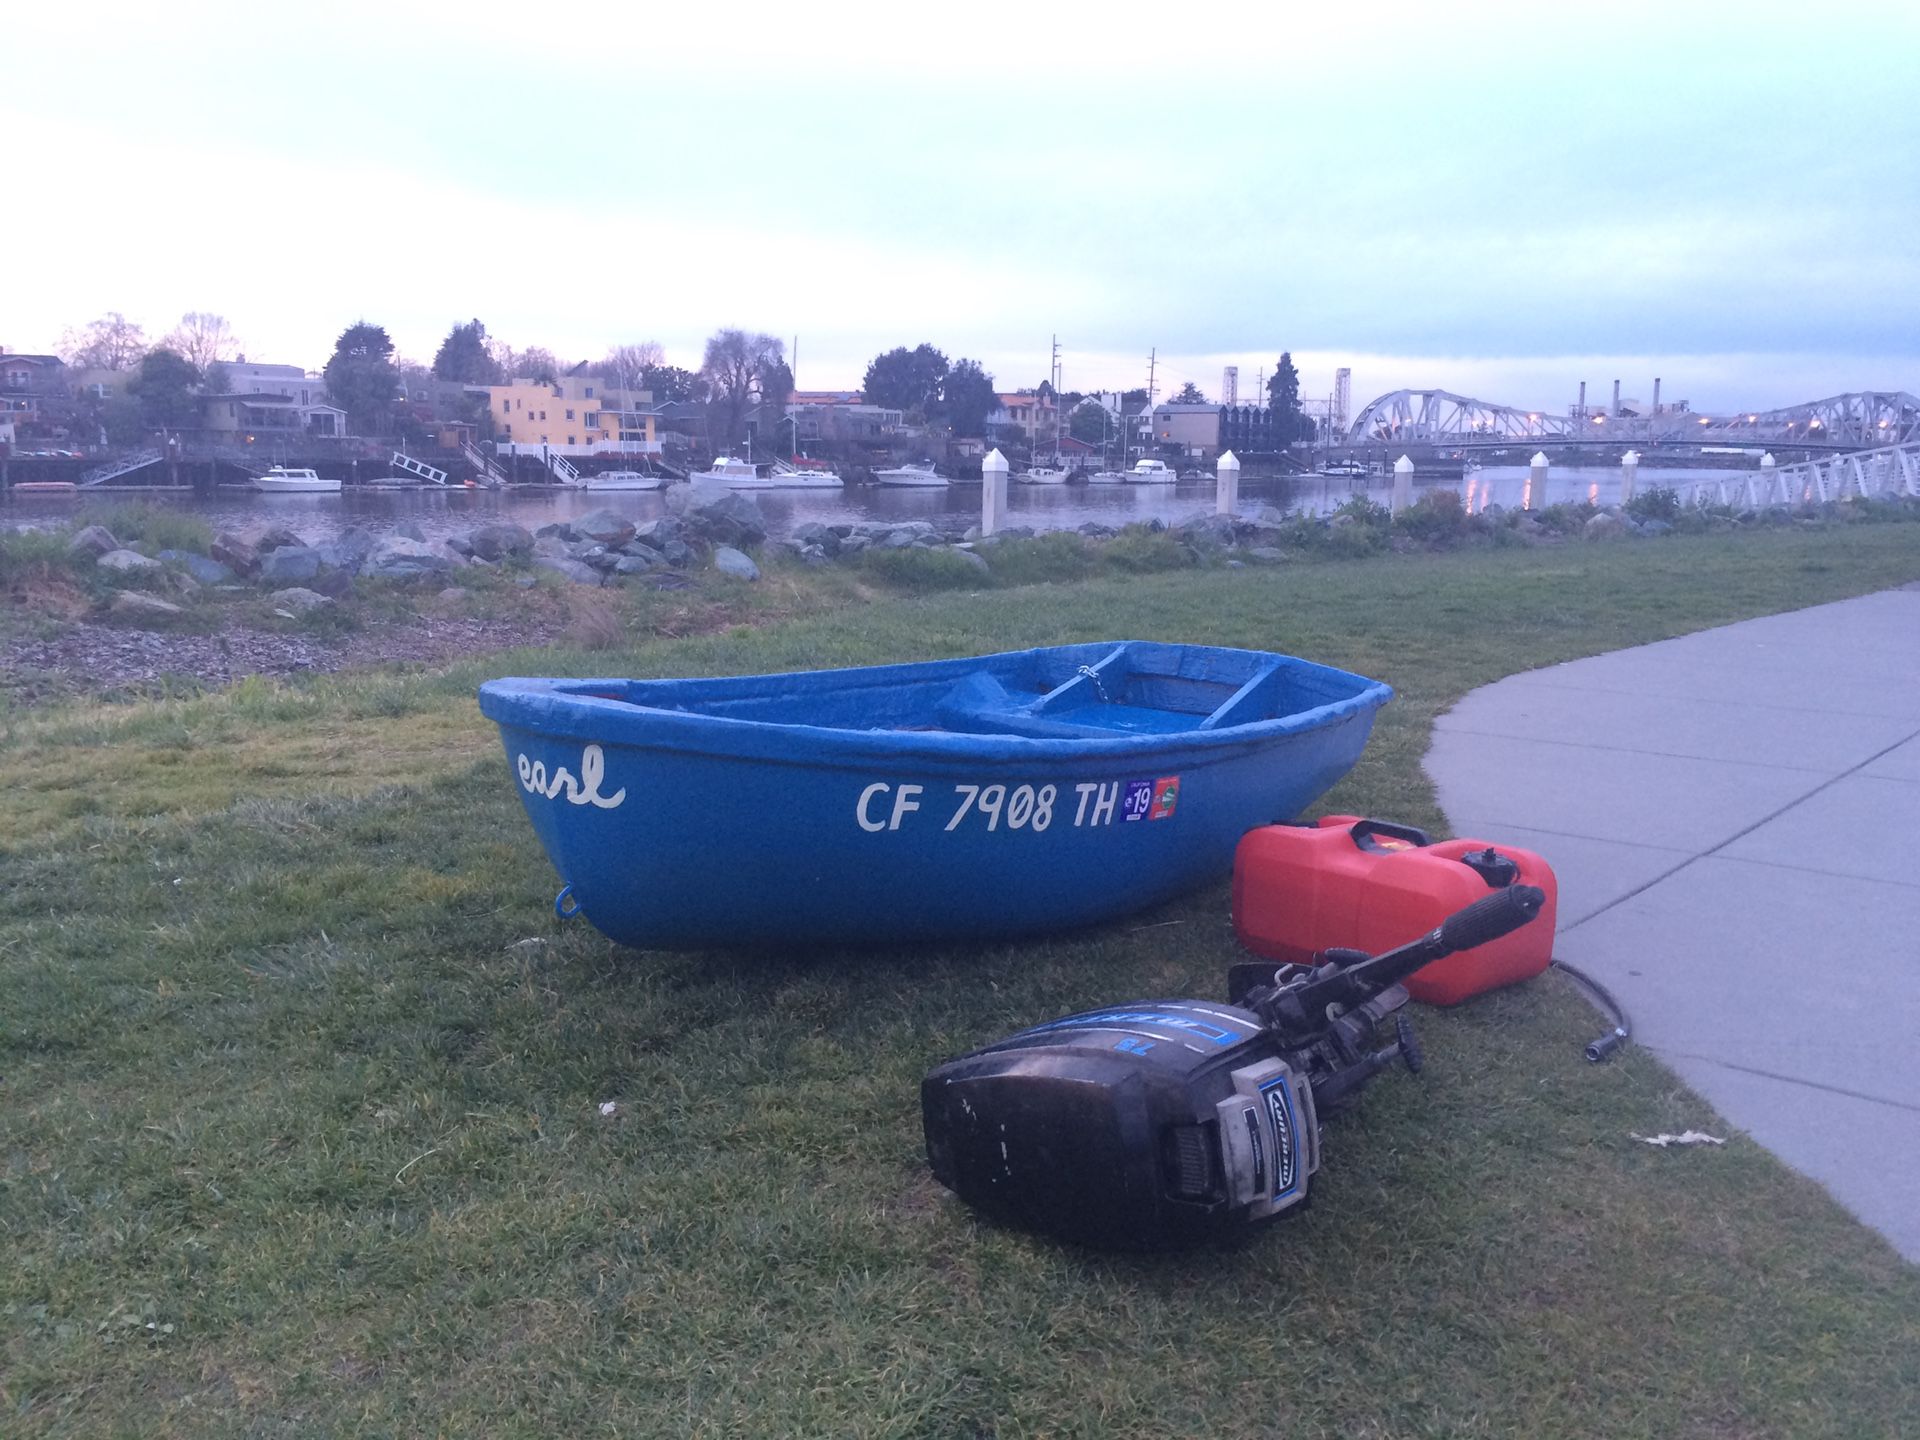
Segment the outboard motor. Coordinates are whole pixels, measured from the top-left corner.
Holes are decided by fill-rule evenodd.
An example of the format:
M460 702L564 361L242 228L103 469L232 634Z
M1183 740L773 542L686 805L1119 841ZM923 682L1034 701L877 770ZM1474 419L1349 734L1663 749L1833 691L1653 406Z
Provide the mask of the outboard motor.
M1146 1250L1189 1244L1276 1216L1305 1202L1320 1161L1320 1118L1349 1102L1370 1078L1397 1061L1418 1072L1422 1055L1406 1016L1404 978L1437 959L1500 937L1533 920L1547 899L1539 887L1512 884L1459 911L1421 939L1374 957L1352 950L1325 950L1312 965L1249 963L1232 967L1227 1005L1193 999L1142 1001L1070 1016L1030 1029L940 1066L922 1080L922 1109L928 1158L936 1180L990 1216L1068 1240L1103 1248ZM1375 1032L1392 1015L1392 1035L1382 1044Z

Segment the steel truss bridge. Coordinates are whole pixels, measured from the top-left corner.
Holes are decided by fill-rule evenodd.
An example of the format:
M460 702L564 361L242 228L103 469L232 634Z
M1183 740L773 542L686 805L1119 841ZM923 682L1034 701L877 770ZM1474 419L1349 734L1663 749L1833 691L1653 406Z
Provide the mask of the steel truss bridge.
M1850 393L1780 409L1722 415L1668 412L1647 416L1590 413L1584 416L1528 411L1439 390L1400 390L1378 397L1357 414L1345 438L1348 444L1427 444L1458 448L1507 445L1516 442L1746 445L1761 444L1835 450L1863 450L1920 442L1920 398L1903 391Z

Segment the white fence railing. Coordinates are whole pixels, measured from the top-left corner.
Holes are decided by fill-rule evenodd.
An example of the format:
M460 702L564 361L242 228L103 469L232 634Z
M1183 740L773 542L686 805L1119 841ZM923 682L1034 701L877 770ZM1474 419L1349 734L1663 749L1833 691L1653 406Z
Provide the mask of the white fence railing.
M1774 466L1766 456L1758 472L1744 476L1723 476L1675 485L1683 501L1697 506L1720 505L1758 509L1861 498L1920 496L1920 446L1919 442L1827 457L1785 466Z

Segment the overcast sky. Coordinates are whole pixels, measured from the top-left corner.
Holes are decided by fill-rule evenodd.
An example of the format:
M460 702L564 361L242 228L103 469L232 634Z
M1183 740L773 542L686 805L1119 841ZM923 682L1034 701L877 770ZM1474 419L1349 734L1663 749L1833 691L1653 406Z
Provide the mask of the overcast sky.
M0 254L0 346L47 350L69 326L118 309L160 335L187 309L225 314L255 359L321 366L341 329L361 316L386 326L404 355L428 361L450 324L476 316L509 343L595 359L614 342L658 339L676 364L697 365L704 336L727 324L798 338L802 388L853 387L877 350L922 341L985 361L1004 389L1044 379L1057 333L1070 388L1142 385L1155 347L1163 393L1189 378L1214 397L1224 363L1241 365L1243 392L1289 348L1314 396L1351 364L1356 405L1391 388L1439 386L1530 408L1564 407L1579 381L1645 398L1653 376L1701 410L1765 407L1861 388L1920 389L1920 18L1897 5L1211 5L681 5L671 18L653 4L128 5L10 9L0 123L13 141Z

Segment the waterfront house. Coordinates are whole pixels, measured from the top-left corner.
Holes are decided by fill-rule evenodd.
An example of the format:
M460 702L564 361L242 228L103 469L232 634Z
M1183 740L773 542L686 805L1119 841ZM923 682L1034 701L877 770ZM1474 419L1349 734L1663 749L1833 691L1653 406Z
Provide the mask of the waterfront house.
M650 391L609 385L579 368L551 381L517 377L506 384L471 388L485 393L488 419L502 453L540 453L544 450L563 455L659 454L655 414Z
M65 439L65 420L71 408L66 364L56 355L13 353L0 346L0 419L12 426L16 444L24 445L34 439Z
M1151 413L1151 432L1153 444L1158 449L1176 449L1185 458L1210 459L1222 449L1221 428L1222 405L1202 403L1165 402L1154 407Z
M986 420L991 434L1010 437L1012 431L1032 449L1051 450L1059 434L1059 415L1056 397L1050 384L1043 382L1038 388L996 394L997 405Z

